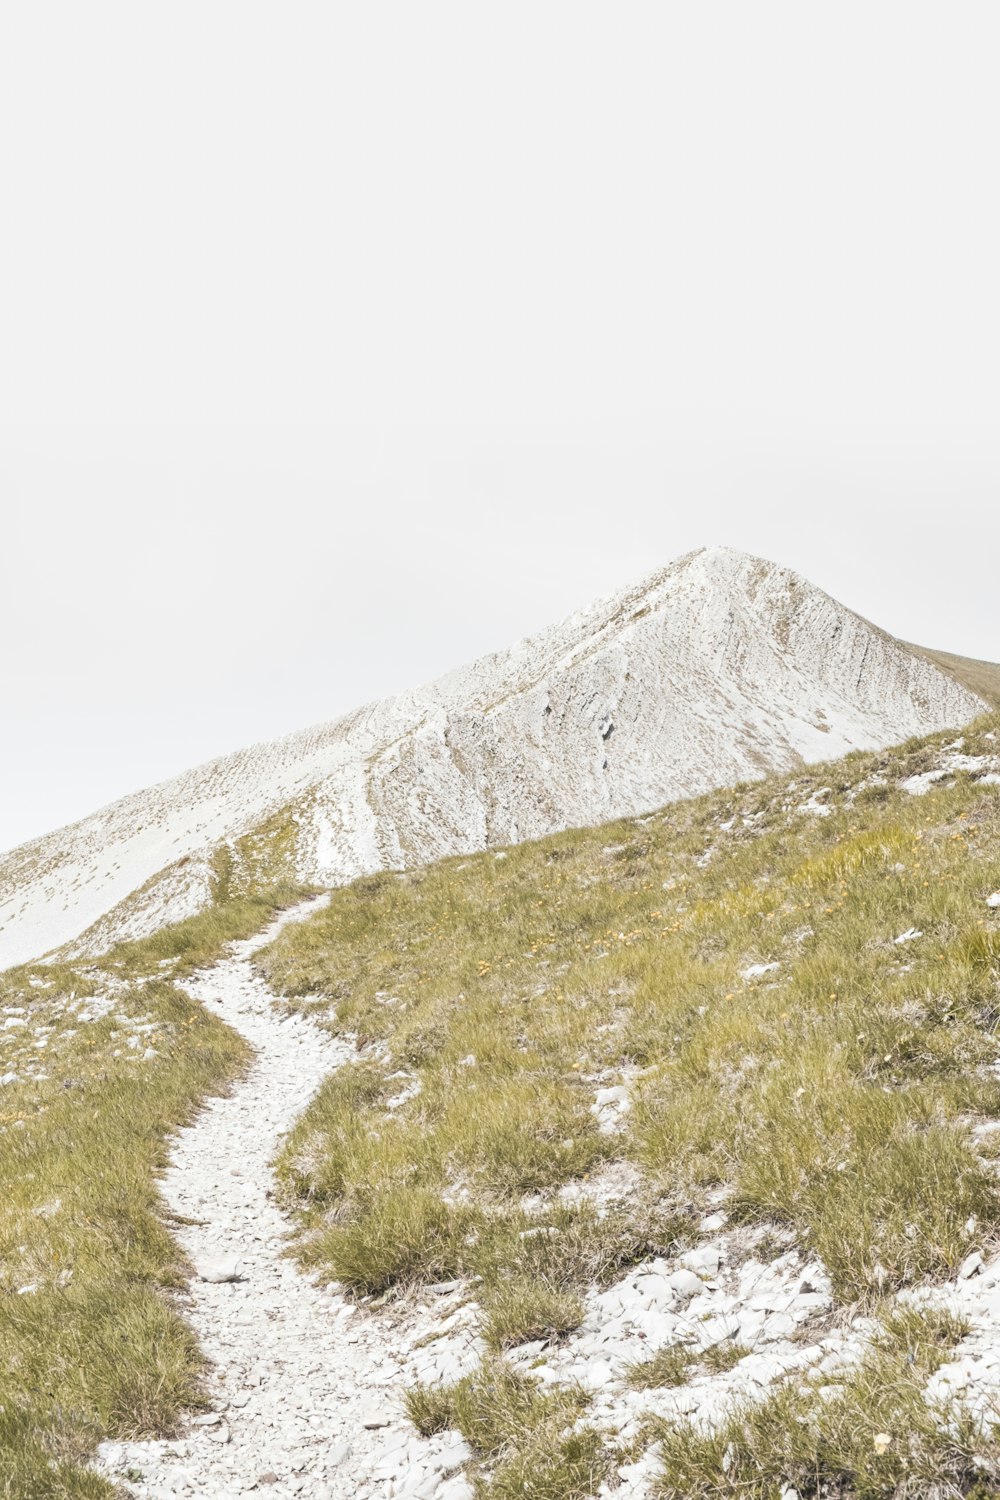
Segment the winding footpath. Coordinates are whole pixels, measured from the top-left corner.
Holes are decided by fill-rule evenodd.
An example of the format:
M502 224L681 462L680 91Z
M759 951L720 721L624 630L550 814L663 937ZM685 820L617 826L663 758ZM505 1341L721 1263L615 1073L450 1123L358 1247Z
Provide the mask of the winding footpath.
M274 1202L271 1164L285 1135L324 1078L352 1053L300 1016L285 1014L249 961L288 921L304 919L328 898L322 897L291 910L254 939L233 946L223 959L185 984L190 994L244 1035L256 1051L255 1064L229 1095L210 1100L190 1127L179 1133L161 1189L172 1212L192 1221L176 1233L195 1268L183 1309L212 1365L209 1382L212 1411L194 1417L178 1440L101 1444L99 1470L142 1500L179 1496L296 1496L303 1500L335 1500L364 1496L435 1496L461 1500L472 1491L458 1471L469 1452L454 1433L427 1443L405 1421L400 1397L411 1371L402 1369L406 1354L444 1315L443 1298L433 1308L411 1308L397 1316L372 1317L299 1272L286 1253L291 1225Z
M256 1051L254 1065L229 1095L209 1101L190 1127L178 1133L162 1189L195 1272L180 1305L211 1364L207 1388L211 1410L192 1417L176 1439L100 1445L96 1467L137 1500L166 1500L170 1497L297 1497L301 1500L471 1500L472 1487L464 1472L471 1451L455 1430L422 1439L404 1417L403 1394L418 1380L434 1385L472 1372L483 1352L468 1284L414 1289L386 1307L367 1310L299 1272L287 1253L292 1226L276 1205L271 1162L323 1078L354 1055L353 1049L287 1009L252 968L251 957L289 921L305 919L327 897L297 907L186 983L190 994L246 1037ZM639 1439L648 1415L715 1425L737 1401L762 1399L778 1380L812 1371L830 1375L862 1359L876 1326L863 1316L837 1318L824 1268L795 1248L757 1260L746 1231L719 1212L703 1220L695 1247L630 1268L612 1287L591 1287L580 1327L559 1343L533 1342L510 1352L509 1359L544 1386L578 1384L592 1397L586 1420L627 1442ZM968 1320L970 1330L927 1389L934 1400L956 1397L978 1418L1000 1410L1000 1255L969 1254L954 1282L901 1294L901 1300L945 1307ZM628 1381L628 1363L668 1344L698 1352L729 1340L749 1350L730 1369L696 1372L683 1385L635 1392ZM655 1482L657 1455L652 1447L597 1488L598 1496L647 1497ZM596 1207L629 1190L612 1170L585 1188ZM567 1184L555 1197L567 1202L580 1198L580 1184Z

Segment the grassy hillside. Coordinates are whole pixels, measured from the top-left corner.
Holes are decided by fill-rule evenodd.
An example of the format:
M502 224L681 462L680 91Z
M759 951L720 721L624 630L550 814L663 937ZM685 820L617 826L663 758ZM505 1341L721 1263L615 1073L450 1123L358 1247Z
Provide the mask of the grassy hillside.
M1000 717L966 730L703 798L642 818L353 884L309 923L286 931L259 959L275 989L357 1043L357 1060L329 1080L290 1137L280 1166L288 1197L302 1212L301 1258L364 1294L387 1297L413 1283L472 1276L490 1361L476 1379L410 1397L418 1426L459 1425L481 1457L482 1493L552 1497L589 1494L620 1454L611 1435L588 1428L583 1395L538 1387L503 1359L523 1341L562 1338L580 1322L588 1290L617 1279L627 1265L697 1240L699 1219L714 1209L822 1259L842 1305L859 1303L884 1317L883 1343L839 1394L780 1396L760 1413L761 1433L734 1469L732 1432L709 1452L689 1427L660 1432L663 1495L776 1495L793 1474L805 1494L930 1494L928 1475L948 1475L942 1495L971 1493L983 1471L970 1462L969 1437L914 1418L917 1378L962 1331L925 1322L900 1332L885 1306L896 1289L952 1274L971 1249L989 1244L1000 1220L997 1174L970 1127L1000 1114L995 1030L1000 996L1000 915L986 900L1000 886ZM585 1195L617 1172L634 1184L624 1204L604 1214ZM912 1452L866 1450L895 1420L912 1426ZM877 1407L863 1393L892 1369L899 1377ZM585 1187L575 1203L557 1195L568 1183Z
M219 856L214 903L206 912L145 942L122 945L96 964L37 964L0 974L0 1427L0 1496L5 1500L40 1500L111 1496L112 1488L81 1466L100 1438L149 1436L169 1431L181 1408L199 1404L202 1359L192 1335L164 1294L183 1280L184 1266L161 1215L153 1174L165 1163L167 1134L192 1116L201 1097L222 1090L247 1061L249 1051L239 1037L187 997L175 980L216 956L225 941L257 932L277 908L299 894L288 887L233 891L228 857Z
M260 959L275 989L357 1044L356 1061L329 1080L290 1138L279 1168L289 1201L301 1212L300 1257L377 1305L416 1283L467 1277L487 1351L482 1369L452 1386L412 1389L409 1411L421 1432L458 1426L474 1449L481 1493L555 1500L588 1495L617 1467L657 1444L663 1495L777 1496L788 1478L802 1494L987 1496L1000 1464L994 1443L958 1419L947 1429L928 1414L922 1384L964 1332L957 1320L894 1305L897 1289L948 1276L971 1250L994 1243L1000 1210L995 1169L973 1127L1000 1116L995 1029L1000 995L1000 912L985 901L1000 885L1000 716L966 730L701 799L630 821L355 883L305 926L288 929ZM214 903L204 914L90 962L35 965L0 975L0 1298L0 1498L110 1495L82 1465L99 1437L163 1434L200 1395L201 1355L167 1295L185 1273L154 1189L170 1131L245 1066L244 1044L185 995L178 981L301 893L287 883L286 828L271 824L214 857ZM721 1209L751 1237L755 1255L797 1244L826 1264L843 1308L872 1312L883 1329L862 1366L834 1386L783 1385L714 1434L654 1417L627 1439L597 1420L590 1395L570 1383L542 1385L518 1355L530 1340L550 1349L573 1334L595 1289L616 1285L628 1268L699 1245L704 1216ZM692 1369L736 1369L747 1351L730 1342L708 1352L670 1344L638 1362L629 1380L641 1392L678 1384Z

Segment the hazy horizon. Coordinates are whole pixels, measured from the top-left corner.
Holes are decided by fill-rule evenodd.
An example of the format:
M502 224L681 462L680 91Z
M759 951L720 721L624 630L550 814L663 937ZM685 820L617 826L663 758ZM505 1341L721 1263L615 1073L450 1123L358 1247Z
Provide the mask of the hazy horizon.
M132 793L140 791L160 780L166 780L199 764L200 760L194 760L174 767L162 776L157 776L155 780L142 782L116 790L104 803L88 805L81 808L79 812L65 819L64 823L74 822L100 810L104 806ZM454 668L465 665L475 658L467 657L462 657L446 664L418 679L396 685L396 691L420 685L424 682L428 682ZM570 610L564 612L563 616L557 617L544 621L528 630L521 632L519 636L503 641L496 642L492 647L488 647L486 652L480 652L476 655L483 655L492 650L502 650L514 644L515 639L520 639L523 635L532 634L550 624L554 625L568 613L574 612ZM286 733L291 734L298 730L308 728L314 723L318 724L325 721L321 718L307 722L287 725L284 729L279 729L274 733L261 737L265 739L281 738ZM203 760L212 760L219 756L223 756L231 752L246 748L251 744L261 742L256 740L237 744L225 745L201 758ZM371 701L371 699L359 699L354 702L342 705L336 712L326 717L333 719L356 708L361 707L365 701ZM17 843L29 842L35 837L42 836L65 824L56 824L51 828L40 829L34 834L29 834L26 839L19 839ZM623 588L632 583L637 583L643 575L637 575L630 579L622 579L618 587ZM581 600L577 608L583 608L594 602L599 595L593 599ZM928 645L938 648L939 643L917 640L911 644ZM675 559L664 559L663 564L659 564L647 572L655 572L657 568ZM617 588L603 590L602 594L607 594L617 592ZM886 627L882 621L876 620L872 623ZM724 543L709 543L705 546L720 545L727 545ZM13 849L17 844L6 846ZM938 649L951 649L945 646ZM861 609L856 613L864 613ZM891 632L898 636L899 632ZM740 549L746 551L751 549ZM778 559L768 559L774 561Z
M499 10L443 0L348 7L177 3L168 10L42 0L11 12L0 70L0 119L14 148L0 162L6 220L0 440L3 749L0 848L6 849L219 754L329 719L512 643L700 545L731 545L789 566L896 636L967 656L1000 658L994 574L1000 534L1000 284L1000 208L991 192L1000 103L993 80L1000 12L974 4L737 5L515 1Z

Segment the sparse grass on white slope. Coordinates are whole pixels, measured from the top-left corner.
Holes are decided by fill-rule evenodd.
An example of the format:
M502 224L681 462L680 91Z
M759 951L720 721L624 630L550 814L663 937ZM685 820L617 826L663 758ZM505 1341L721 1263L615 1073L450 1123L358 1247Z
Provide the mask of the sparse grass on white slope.
M302 1258L366 1294L414 1281L478 1274L486 1335L496 1349L572 1326L575 1296L596 1279L690 1233L691 1221L723 1190L731 1217L784 1226L826 1264L841 1300L878 1306L896 1288L949 1273L1000 1225L997 1173L974 1146L969 1123L1000 1113L995 1029L1000 999L1000 917L985 901L1000 885L1000 720L988 717L965 733L960 750L944 735L671 807L660 814L410 872L358 882L260 956L273 987L358 1041L358 1061L329 1080L290 1138L280 1166L289 1199L302 1209ZM538 1479L549 1418L542 1410L517 1433L482 1441L484 1493L570 1494ZM531 1205L619 1160L639 1166L644 1186L633 1206L601 1220L584 1207L533 1217ZM899 1469L851 1478L849 1450L826 1445L830 1424L817 1416L805 1456L830 1494L931 1493L896 1489ZM777 1495L771 1478L708 1480L710 1460L677 1449L664 1474L664 1494L686 1494L676 1474L691 1473L691 1493ZM971 1492L970 1466L921 1432L921 1475L938 1460L957 1494ZM593 1108L597 1089L625 1083L633 1103L618 1132L602 1133ZM855 1387L831 1411L846 1432ZM773 1432L794 1419L779 1402L768 1418ZM518 1491L512 1477L531 1470L535 1487ZM561 1232L521 1237L533 1221Z
M950 1412L945 1422L924 1398L927 1381L965 1330L947 1314L921 1315L893 1310L885 1312L882 1331L863 1363L836 1381L783 1384L766 1402L739 1407L723 1425L710 1433L691 1424L650 1423L645 1437L659 1442L664 1476L658 1492L663 1500L708 1500L721 1496L739 1496L746 1500L777 1500L791 1489L802 1497L856 1497L860 1500L880 1500L884 1497L942 1500L965 1495L975 1500L996 1500L989 1476L996 1476L997 1445L959 1412Z

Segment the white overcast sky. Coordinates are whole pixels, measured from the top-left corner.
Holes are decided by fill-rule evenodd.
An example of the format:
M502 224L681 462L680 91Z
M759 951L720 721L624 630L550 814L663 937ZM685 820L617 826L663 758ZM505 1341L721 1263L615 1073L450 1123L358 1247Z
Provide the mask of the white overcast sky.
M1000 658L1000 88L1000 7L992 0L651 0L279 0L9 1L0 28L0 847L9 846L215 754L324 719L508 643L699 544L728 543L786 562L897 634L970 654Z

